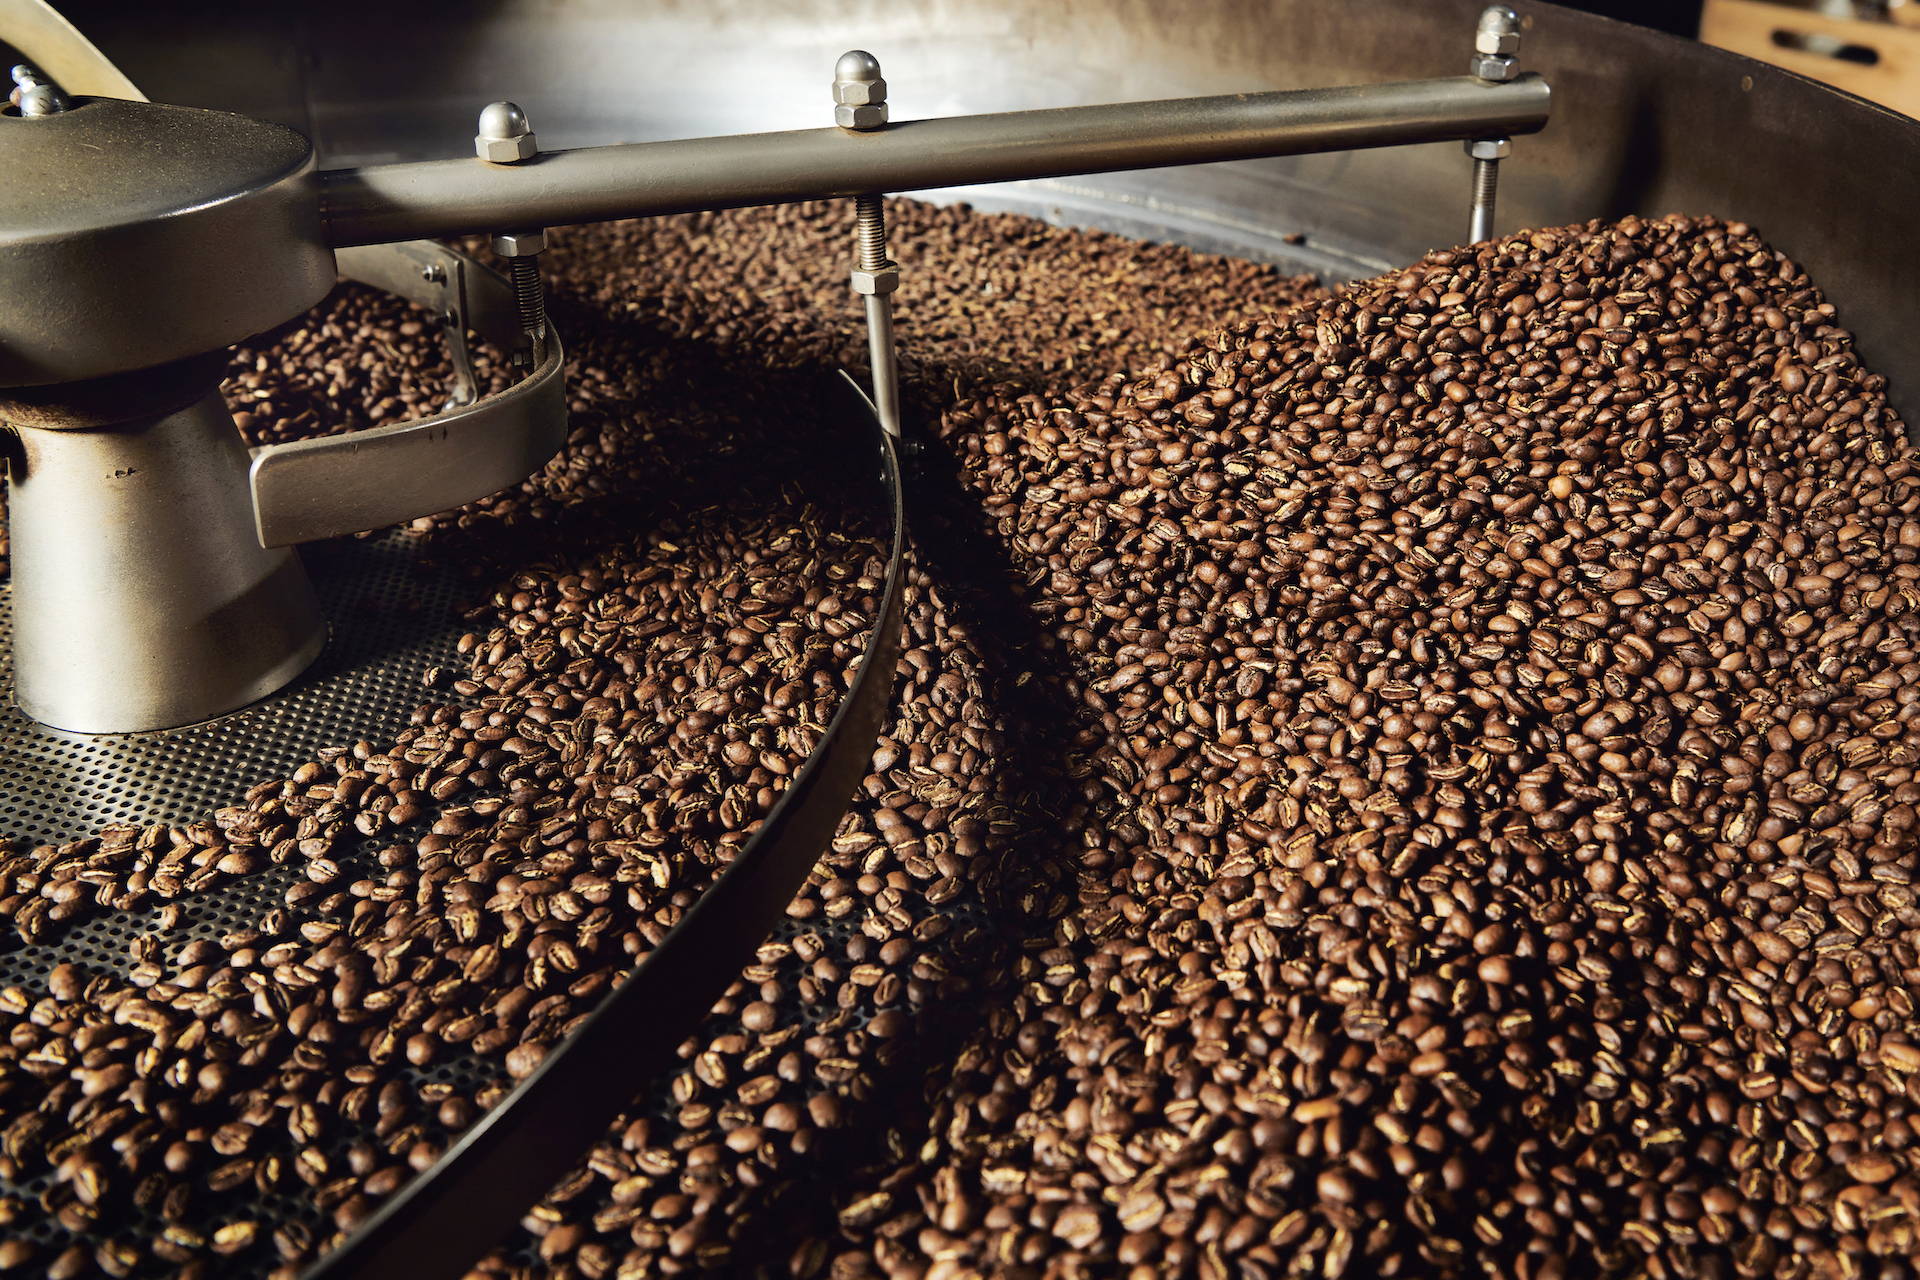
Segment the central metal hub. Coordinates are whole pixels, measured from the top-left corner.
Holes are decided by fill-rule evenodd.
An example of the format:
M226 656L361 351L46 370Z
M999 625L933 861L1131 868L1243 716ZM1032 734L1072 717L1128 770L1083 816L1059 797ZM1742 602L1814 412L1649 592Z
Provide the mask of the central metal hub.
M563 352L545 320L530 246L515 248L513 287L464 256L430 243L353 249L340 264L322 239L309 143L293 131L234 115L145 103L39 94L35 114L0 116L0 151L9 163L0 216L0 418L14 438L0 456L10 476L16 699L30 716L56 727L91 733L147 732L207 720L271 694L304 670L325 646L326 622L292 544L395 524L497 491L541 466L565 441ZM470 376L443 413L344 436L271 445L249 455L217 390L228 346L301 315L331 289L343 264L353 276L430 308L443 325L457 369L465 370L468 327L521 352L525 378L504 392L476 399Z
M248 488L249 455L216 388L226 346L300 315L333 288L336 269L310 208L311 147L292 130L224 113L108 99L83 99L43 114L0 116L0 151L8 158L0 205L0 417L16 434L9 469L16 694L23 711L53 726L84 732L125 732L188 724L243 706L284 685L319 655L327 634L317 600L295 553L259 543Z
M290 129L226 113L141 102L81 98L66 110L41 116L0 115L0 154L5 156L5 180L0 182L0 297L0 388L69 383L151 367L218 350L298 316L326 295L336 281L333 255L322 240L311 189L312 148L305 138Z
M83 732L122 732L190 724L245 705L278 689L306 668L325 646L325 622L306 574L293 550L259 545L247 483L249 455L216 386L179 409L96 427L18 427L20 446L10 493L16 696L23 711L46 724Z

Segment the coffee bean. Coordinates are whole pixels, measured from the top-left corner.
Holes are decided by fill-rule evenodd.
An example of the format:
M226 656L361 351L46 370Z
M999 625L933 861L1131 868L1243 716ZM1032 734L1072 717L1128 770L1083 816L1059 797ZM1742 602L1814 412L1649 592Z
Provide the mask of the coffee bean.
M1880 383L1800 270L1742 227L1679 217L1519 233L1326 294L1264 268L951 208L896 204L913 284L898 297L910 388L954 479L916 494L916 557L896 712L832 850L789 914L815 931L764 947L670 1083L668 1118L623 1121L532 1214L541 1255L592 1275L804 1265L815 1274L1085 1270L1767 1274L1784 1257L1835 1270L1910 1253L1912 1017L1915 717L1920 717L1920 482ZM861 339L843 295L845 208L804 206L587 228L555 236L554 300L571 311L573 446L542 477L413 531L489 585L452 685L391 742L331 750L207 822L107 830L67 847L0 853L0 911L26 937L285 864L299 879L276 917L212 943L134 950L132 975L50 970L45 991L0 992L18 1087L0 1109L0 1157L73 1190L50 1222L69 1232L141 1195L181 1232L152 1245L170 1265L249 1240L195 1196L297 1180L339 1229L360 1220L524 1074L673 923L767 812L833 709L876 604L878 549L805 459L831 426L791 371L857 359ZM270 349L242 352L230 385L257 440L400 419L444 395L430 324L351 288ZM799 1241L755 1212L788 1193L817 1197L839 1234ZM401 1071L477 1061L491 1081L464 1093ZM727 503L702 494L702 442L725 443ZM722 297L662 265L693 259L738 280ZM328 1242L274 1234L290 1266ZM73 1267L122 1265L102 1237ZM354 834L413 828L361 854Z

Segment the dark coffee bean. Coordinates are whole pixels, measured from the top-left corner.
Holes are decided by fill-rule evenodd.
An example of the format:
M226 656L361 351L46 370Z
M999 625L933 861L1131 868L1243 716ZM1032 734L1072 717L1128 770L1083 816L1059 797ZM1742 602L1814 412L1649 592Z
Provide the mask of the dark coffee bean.
M673 1105L611 1132L529 1217L546 1261L590 1275L795 1268L811 1275L1111 1271L1767 1274L1785 1257L1820 1271L1911 1254L1912 947L1920 624L1920 479L1883 392L1802 272L1743 227L1675 217L1516 234L1326 294L1262 268L1010 219L901 203L902 249L928 259L901 311L912 385L954 479L920 514L896 712L831 853L789 913L817 931L765 946L666 1088ZM299 879L274 915L214 943L133 945L130 974L50 971L47 991L0 992L23 1085L0 1129L0 1174L55 1167L60 1232L142 1196L175 1228L155 1256L188 1269L239 1238L200 1188L301 1188L344 1228L500 1098L682 914L776 800L836 699L875 607L877 550L764 426L814 412L787 370L842 361L860 339L840 292L846 210L801 207L579 229L556 241L554 295L571 295L575 449L536 481L414 530L494 583L454 681L391 742L335 748L205 823L110 829L66 848L0 853L0 913L30 939L142 894L170 899L274 863ZM401 419L445 394L431 325L370 293L344 289L303 329L240 357L230 387L256 440ZM753 1215L800 1182L831 1198L839 1234L799 1242ZM706 440L727 442L729 503L685 502ZM491 1077L472 1099L403 1071L459 1058ZM666 264L700 260L738 283L699 292ZM413 830L363 856L346 832ZM274 1238L292 1266L315 1242Z

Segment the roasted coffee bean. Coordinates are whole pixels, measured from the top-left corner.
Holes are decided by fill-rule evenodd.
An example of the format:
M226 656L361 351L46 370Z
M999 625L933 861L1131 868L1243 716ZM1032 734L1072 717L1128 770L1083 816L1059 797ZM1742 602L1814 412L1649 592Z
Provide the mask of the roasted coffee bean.
M764 946L667 1085L665 1117L624 1120L540 1206L513 1250L592 1275L800 1268L811 1274L1478 1274L1859 1274L1906 1265L1915 1231L1913 852L1920 794L1920 485L1900 422L1810 281L1745 227L1676 217L1520 233L1325 294L1266 269L970 212L899 203L908 387L954 477L920 495L896 713L833 849L789 912L809 932ZM70 969L1 999L16 1087L0 1104L6 1160L61 1173L63 1229L121 1194L90 1144L150 1116L175 1221L194 1172L244 1163L256 1182L286 1136L363 1134L339 1160L307 1145L284 1165L344 1230L504 1094L673 923L768 810L834 707L875 608L879 558L868 532L818 498L834 480L766 431L824 450L833 415L794 372L858 358L860 335L842 292L845 209L806 205L557 232L552 286L573 359L573 447L540 478L415 530L490 585L446 706L424 706L393 742L332 751L207 823L107 830L70 847L0 854L0 912L28 936L286 862L301 880L277 918L209 944L136 953L134 981ZM347 289L302 334L243 357L234 382L256 440L393 420L441 395L429 324ZM474 1055L494 1077L471 1097L397 1072ZM727 444L726 503L696 496L704 442ZM734 274L724 299L661 265L691 259ZM827 1229L802 1238L763 1211L791 1194ZM414 833L359 857L347 828ZM230 1222L166 1246L201 1257ZM290 1264L327 1242L274 1238Z

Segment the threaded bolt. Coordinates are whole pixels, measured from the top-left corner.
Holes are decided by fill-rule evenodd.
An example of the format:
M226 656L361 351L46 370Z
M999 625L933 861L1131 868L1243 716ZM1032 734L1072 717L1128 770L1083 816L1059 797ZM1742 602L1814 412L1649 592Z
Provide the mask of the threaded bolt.
M1506 83L1515 77L1514 59L1519 49L1521 22L1514 10L1502 3L1485 8L1478 19L1470 74L1487 83ZM1485 138L1467 141L1466 150L1474 163L1469 243L1479 243L1491 237L1496 209L1499 162L1511 149L1507 138Z
M1493 220L1496 208L1499 171L1499 160L1476 160L1474 164L1470 243L1478 243L1491 237Z
M877 195L856 196L856 229L857 265L859 269L873 271L883 270L888 263L887 250L887 235L883 199Z
M510 275L521 329L533 342L544 338L546 327L543 288L536 256L516 257L510 261Z
M1474 200L1476 205L1494 206L1496 202L1499 169L1497 160L1480 160L1475 162L1474 189Z
M537 257L545 248L544 230L499 233L493 237L493 250L506 260L519 323L525 341L523 349L515 354L515 364L536 364L545 354L547 325L543 291Z
M836 65L835 101L842 106L853 99L865 105L884 108L885 81L881 77L879 61L864 51L855 50L843 55ZM856 196L856 270L881 271L889 265L883 200L878 194Z
M546 352L547 322L537 256L545 249L544 229L495 233L492 242L494 251L506 260L524 345L513 356L514 365L525 367L538 364ZM525 112L517 104L503 100L488 104L479 115L475 143L477 157L495 164L513 164L532 159L538 154L536 139Z
M899 384L890 294L899 286L899 271L889 258L883 197L876 193L855 196L855 263L850 282L857 294L863 295L868 325L868 340L874 407L884 430L897 437L900 433ZM836 63L834 86L836 124L849 131L862 132L885 127L887 122L886 85L878 59L861 49L845 53Z

